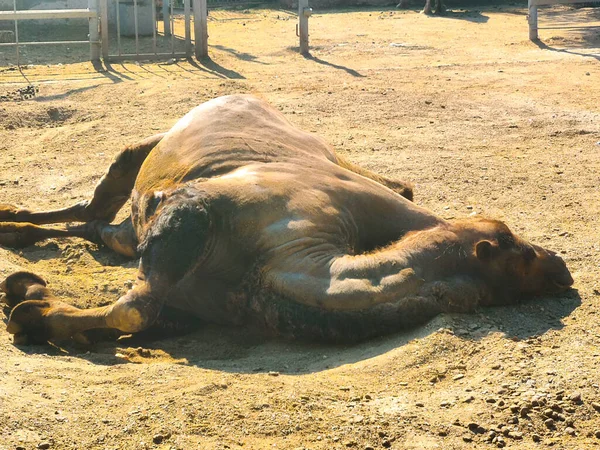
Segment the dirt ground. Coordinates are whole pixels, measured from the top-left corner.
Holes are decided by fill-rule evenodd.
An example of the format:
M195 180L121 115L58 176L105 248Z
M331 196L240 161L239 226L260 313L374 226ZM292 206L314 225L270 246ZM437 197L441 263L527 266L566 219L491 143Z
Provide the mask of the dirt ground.
M587 449L600 445L600 327L598 323L600 299L600 200L600 40L597 30L541 30L542 44L527 41L526 11L513 7L456 10L444 18L428 18L413 11L383 10L317 13L310 19L312 58L304 58L295 53L294 16L280 11L214 12L209 27L212 60L171 64L117 64L98 71L88 63L29 66L23 72L40 90L35 100L0 102L0 201L37 209L64 206L90 197L95 184L121 146L171 126L190 108L215 96L237 92L254 93L275 105L295 124L322 135L351 160L377 172L414 181L417 202L447 218L478 214L498 218L532 241L562 253L574 276L576 289L558 298L544 298L514 307L483 309L472 315L442 315L423 327L354 346L325 346L266 339L243 330L208 327L185 337L149 342L126 340L84 348L73 345L18 347L0 326L0 449L268 449L395 449L530 448ZM0 279L19 269L42 274L59 295L80 306L105 305L118 299L135 276L136 264L79 239L49 241L18 251L0 248ZM600 16L596 10L560 8L539 15L549 23L582 23ZM18 69L3 66L0 70L0 96L26 85Z

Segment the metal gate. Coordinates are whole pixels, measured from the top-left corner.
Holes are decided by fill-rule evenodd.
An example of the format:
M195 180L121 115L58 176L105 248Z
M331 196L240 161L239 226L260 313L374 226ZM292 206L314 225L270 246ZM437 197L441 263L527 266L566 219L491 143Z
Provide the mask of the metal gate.
M191 56L193 51L191 29L191 0L183 0L183 8L175 6L175 0L99 0L100 24L103 59L107 61L161 59L182 57L186 58Z

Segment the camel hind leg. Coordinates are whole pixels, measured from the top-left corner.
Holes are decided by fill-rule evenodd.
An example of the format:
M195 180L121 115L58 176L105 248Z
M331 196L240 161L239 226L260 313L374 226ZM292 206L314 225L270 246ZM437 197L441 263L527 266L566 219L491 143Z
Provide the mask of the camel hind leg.
M71 222L89 222L95 220L112 221L123 205L127 202L142 164L149 153L163 138L165 134L156 134L134 145L127 147L119 153L96 187L92 199L88 201L86 200L65 208L49 211L35 212L15 207L11 205L0 205L0 222L26 222L32 224L45 224Z
M413 186L411 183L390 178L377 174L350 162L338 154L336 154L337 162L339 166L365 177L373 180L387 187L402 196L411 201L413 200Z

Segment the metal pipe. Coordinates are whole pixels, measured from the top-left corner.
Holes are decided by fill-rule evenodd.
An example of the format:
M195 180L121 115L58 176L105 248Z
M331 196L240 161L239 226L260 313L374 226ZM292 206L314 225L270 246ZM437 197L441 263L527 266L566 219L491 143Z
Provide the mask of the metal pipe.
M100 44L100 40L94 41L84 40L86 41L56 41L34 42L29 42L9 43L0 43L0 47L5 47L18 45L18 46L47 45L60 45L83 44Z
M191 15L190 0L184 0L184 6L185 28L185 51L189 58L192 54L191 43L191 28L190 17Z
M173 54L175 53L174 42L175 36L174 19L174 15L173 13L175 0L171 0L170 3L170 16L169 21L170 19L171 39L171 53Z
M17 66L20 66L20 60L19 45L18 24L18 20L16 19L14 20L15 30L15 34L16 54L16 58ZM16 16L17 9L16 6L16 1L18 0L13 0L13 9Z
M120 0L116 0L116 10L117 30L117 37L118 55L121 56L122 54L121 41L121 37L120 16Z
M135 41L136 55L139 55L139 46L138 25L138 5L137 0L134 0L134 21Z
M153 52L156 56L157 52L157 35L156 31L157 27L156 12L156 0L152 0L152 12L153 32Z

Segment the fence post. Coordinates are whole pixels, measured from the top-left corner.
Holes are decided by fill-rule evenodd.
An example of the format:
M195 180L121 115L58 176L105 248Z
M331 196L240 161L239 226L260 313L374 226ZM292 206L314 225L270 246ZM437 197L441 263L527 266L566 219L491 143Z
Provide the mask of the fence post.
M108 0L100 0L100 22L101 38L102 42L101 46L102 54L102 58L106 61L109 55L109 50L108 43L109 39L108 16Z
M96 13L97 14L89 19L89 29L90 51L90 57L91 61L98 61L100 58L100 44L98 12L98 0L88 0L88 9Z
M184 6L185 28L185 49L187 57L191 57L192 53L191 42L191 24L190 20L191 10L191 0L184 0Z
M164 31L164 35L166 36L171 36L170 15L169 0L163 0L162 9L163 17Z
M312 9L309 6L308 0L298 0L299 34L299 49L301 54L305 55L309 54L309 42L308 23L308 19L312 13Z
M528 13L529 35L529 40L538 40L538 8L535 4L535 0L528 0L528 7L529 15Z
M193 8L194 12L194 23L195 45L195 55L197 59L200 59L208 56L208 42L207 19L207 0L194 0Z

